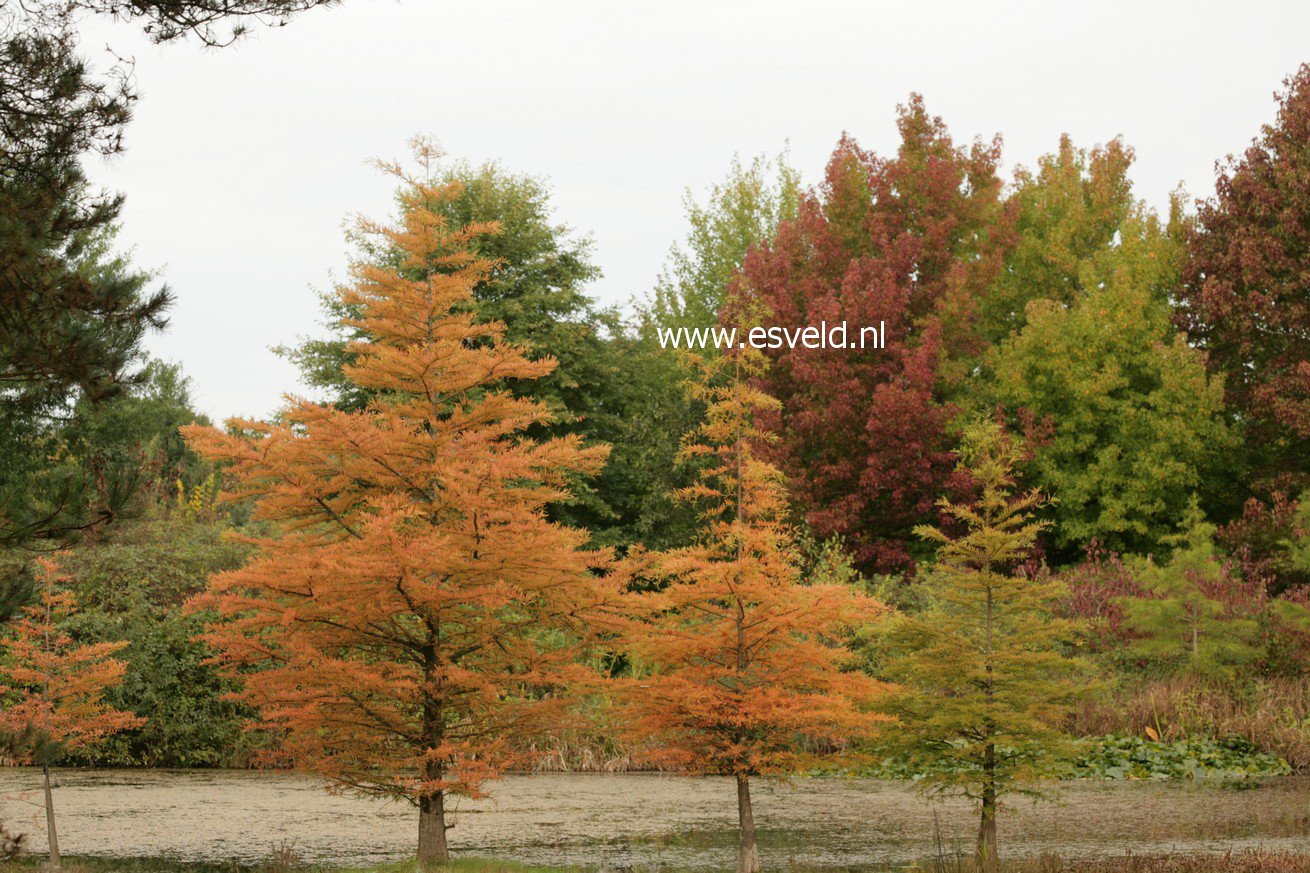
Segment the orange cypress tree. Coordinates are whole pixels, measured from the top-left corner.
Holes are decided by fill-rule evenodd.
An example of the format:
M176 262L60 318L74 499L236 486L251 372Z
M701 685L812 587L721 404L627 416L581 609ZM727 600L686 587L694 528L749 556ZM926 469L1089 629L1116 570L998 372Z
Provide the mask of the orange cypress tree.
M839 641L847 630L879 619L886 607L843 584L805 584L793 530L786 524L787 506L781 473L758 456L755 446L769 437L754 425L757 413L778 404L752 384L765 367L763 356L751 350L736 350L711 362L700 361L701 378L690 390L708 405L705 421L690 438L684 454L703 463L698 483L680 496L704 504L702 535L697 545L663 553L632 556L626 571L654 582L655 592L634 595L633 617L625 624L624 642L634 661L635 677L624 688L628 731L654 749L651 759L696 773L735 776L740 829L739 873L755 873L761 867L749 791L752 776L791 772L810 763L815 748L849 748L850 741L872 734L881 718L866 708L886 687L846 665L849 655Z
M585 550L586 533L548 522L544 506L567 497L569 477L596 473L607 455L606 447L583 447L575 436L536 442L522 432L549 417L542 404L510 394L504 380L539 378L555 366L502 341L499 323L478 323L470 312L471 290L492 265L470 254L469 242L495 226L450 227L433 207L458 193L457 184L438 185L386 163L383 168L405 181L400 224L385 227L361 220L359 229L407 255L394 267L358 262L340 299L360 316L348 322L371 341L354 343L346 377L375 394L370 408L354 413L292 398L277 424L230 421L228 433L195 425L183 430L197 452L226 466L235 484L225 497L256 500L256 515L272 532L249 540L258 550L246 567L214 577L195 606L214 608L221 618L207 628L219 662L244 685L238 697L257 708L287 759L316 770L336 789L413 801L419 808L418 856L424 864L447 859L447 798L481 796L485 783L523 760L520 742L563 706L563 695L550 693L571 680L587 637L585 614L607 597L597 569L608 563L608 553ZM424 167L433 150L419 145Z
M39 602L23 609L21 617L12 622L9 635L0 646L0 699L5 702L0 714L0 729L12 735L32 738L21 755L23 762L41 764L51 869L59 870L60 860L49 769L52 757L62 752L88 750L112 734L140 726L145 720L134 714L113 709L102 700L105 691L123 682L126 666L111 656L127 645L126 641L78 645L63 627L76 610L75 595L59 587L68 581L53 558L42 558L37 561L42 588Z

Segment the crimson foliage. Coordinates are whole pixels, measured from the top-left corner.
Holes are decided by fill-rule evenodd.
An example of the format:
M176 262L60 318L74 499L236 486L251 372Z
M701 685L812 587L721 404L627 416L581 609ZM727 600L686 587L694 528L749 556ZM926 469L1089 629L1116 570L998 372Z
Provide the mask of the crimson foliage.
M955 467L950 426L957 412L953 399L983 348L976 303L998 279L1012 231L997 175L1000 141L956 147L941 119L929 115L917 94L899 110L900 147L893 157L880 157L845 135L836 146L821 186L802 197L797 216L780 224L774 239L747 256L736 282L768 307L773 325L793 326L847 323L850 328L885 325L885 349L782 349L771 352L774 362L763 387L783 404L774 426L781 436L776 457L792 484L795 500L818 536L843 535L860 569L877 572L912 571L911 529L931 519L935 499L967 486Z

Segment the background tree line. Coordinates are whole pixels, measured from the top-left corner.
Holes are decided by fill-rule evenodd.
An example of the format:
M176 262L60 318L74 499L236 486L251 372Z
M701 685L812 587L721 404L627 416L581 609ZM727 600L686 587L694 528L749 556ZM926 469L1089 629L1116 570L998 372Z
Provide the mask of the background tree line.
M462 189L440 209L453 222L497 221L503 230L475 244L496 266L473 291L478 316L504 322L508 338L560 363L551 376L513 388L552 409L552 421L533 426L537 436L572 435L614 447L603 472L577 481L575 495L550 507L551 519L586 529L599 546L664 548L691 542L695 517L670 496L694 475L677 462L680 440L703 416L702 404L686 398L676 357L658 348L653 326L702 324L734 288L766 303L776 323L886 321L890 348L864 356L817 350L777 351L761 386L781 401L770 456L785 472L812 563L836 551L893 604L916 603L916 566L933 552L913 535L914 525L936 522L936 499L969 494L953 460L963 422L986 413L1026 439L1021 481L1049 495L1035 559L1078 584L1135 555L1164 560L1188 511L1200 511L1228 574L1272 604L1304 598L1304 412L1304 300L1294 275L1306 255L1291 223L1301 205L1294 172L1306 159L1307 71L1290 79L1275 122L1218 178L1218 193L1189 215L1179 198L1163 219L1134 197L1128 177L1133 152L1117 140L1085 151L1063 138L1053 153L1006 185L996 173L998 143L957 146L917 98L900 109L901 146L893 157L867 153L849 139L840 142L819 185L806 189L784 159L738 163L701 203L688 198L689 237L673 249L668 270L631 319L588 298L585 284L597 275L588 240L552 219L547 184L496 165L441 164L436 172ZM79 377L22 370L23 348L7 349L5 520L11 605L22 601L30 550L82 543L90 573L120 574L110 557L138 547L159 556L141 575L178 579L181 591L150 593L146 601L181 601L207 568L180 574L164 560L170 550L205 552L221 567L236 559L214 532L235 520L175 503L178 489L193 495L214 471L183 447L176 428L195 419L178 367L139 360L142 321L120 336L87 314L73 328L116 341L120 348ZM284 347L312 387L341 409L361 409L370 395L342 377L356 328ZM151 280L115 254L107 231L98 241L48 257L85 281L143 293ZM1299 636L1268 618L1283 670L1297 669ZM385 265L397 254L355 238L358 255ZM1263 306L1258 333L1233 311ZM1254 269L1242 252L1277 252ZM349 314L325 296L327 320Z

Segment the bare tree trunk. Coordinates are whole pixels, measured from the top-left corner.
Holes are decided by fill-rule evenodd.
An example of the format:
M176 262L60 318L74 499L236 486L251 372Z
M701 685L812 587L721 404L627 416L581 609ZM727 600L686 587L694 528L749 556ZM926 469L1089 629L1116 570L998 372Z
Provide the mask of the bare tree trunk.
M48 764L43 764L42 768L44 783L44 791L45 807L49 844L49 869L57 872L61 867L61 861L58 842L49 769Z
M982 809L977 848L977 859L979 868L984 871L996 871L999 866L997 850L995 767L995 746L989 743L985 749L983 776Z
M739 813L740 849L737 873L759 873L761 866L749 788L749 777L738 773L736 780Z
M448 862L449 857L446 833L447 829L444 806L444 792L439 792L420 798L419 836L417 857L421 867L428 869L433 869Z

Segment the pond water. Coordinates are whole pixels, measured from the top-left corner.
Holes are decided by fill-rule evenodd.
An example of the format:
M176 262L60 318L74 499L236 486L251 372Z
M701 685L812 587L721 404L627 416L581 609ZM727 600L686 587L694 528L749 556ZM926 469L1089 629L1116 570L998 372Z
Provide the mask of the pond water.
M306 862L357 866L412 855L418 815L410 806L328 794L317 779L297 774L240 771L66 770L54 773L61 848L67 854L170 857L181 860L262 861L279 843L289 843ZM493 786L491 799L459 803L450 835L453 849L460 853L555 865L700 869L731 869L735 861L735 793L731 780L646 774L541 774L509 777ZM1013 857L1057 850L1065 857L1168 851L1220 851L1250 847L1310 851L1310 782L1287 777L1245 791L1203 783L1079 782L1059 784L1048 802L1012 798L999 823L1002 850ZM970 850L977 824L971 807L963 801L927 802L905 784L873 779L816 779L754 782L755 812L766 862L775 869L793 861L808 868L889 868L934 855L936 833L949 853ZM0 767L0 815L10 829L27 833L36 848L45 840L38 770Z

